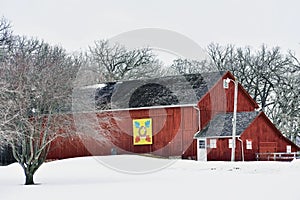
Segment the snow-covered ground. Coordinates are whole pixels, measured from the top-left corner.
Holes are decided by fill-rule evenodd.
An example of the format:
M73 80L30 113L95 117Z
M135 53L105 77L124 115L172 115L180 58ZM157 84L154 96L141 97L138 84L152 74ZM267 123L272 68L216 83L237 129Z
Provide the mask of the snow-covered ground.
M270 199L275 200L300 200L300 188L298 180L300 180L300 160L288 162L201 162L186 160L179 160L164 168L155 172L149 173L134 174L130 173L122 173L105 166L93 157L86 157L84 158L76 158L50 162L43 164L37 172L35 176L36 185L28 186L23 186L24 178L22 170L18 164L14 164L0 168L0 199L5 200L16 199L14 200L26 199L53 200L64 199L79 200L102 199L142 199L144 200L151 199L203 199L215 200L214 199L266 200ZM106 161L111 161L116 162L119 160L141 165L162 162L162 159L137 156L119 155L121 156L111 156L105 157Z

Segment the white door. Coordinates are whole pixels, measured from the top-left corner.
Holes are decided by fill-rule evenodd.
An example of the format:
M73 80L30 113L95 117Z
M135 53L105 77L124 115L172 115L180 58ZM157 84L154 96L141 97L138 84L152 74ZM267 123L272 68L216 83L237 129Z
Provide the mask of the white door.
M206 138L198 138L197 141L197 160L200 161L207 161L207 151Z

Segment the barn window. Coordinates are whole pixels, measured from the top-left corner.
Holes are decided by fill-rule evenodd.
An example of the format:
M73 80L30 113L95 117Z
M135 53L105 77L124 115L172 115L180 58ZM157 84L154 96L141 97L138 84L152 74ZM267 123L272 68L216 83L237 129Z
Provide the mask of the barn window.
M199 149L205 149L206 148L205 145L205 140L199 140Z
M287 145L286 147L286 151L287 153L291 153L291 145Z
M228 143L229 146L227 147L232 148L232 139L229 139L228 142Z
M246 149L250 149L248 150L252 149L252 141L250 140L246 140Z
M215 139L210 139L210 148L217 148L217 140Z
M228 89L229 88L229 84L227 80L225 79L223 79L223 87L224 89Z

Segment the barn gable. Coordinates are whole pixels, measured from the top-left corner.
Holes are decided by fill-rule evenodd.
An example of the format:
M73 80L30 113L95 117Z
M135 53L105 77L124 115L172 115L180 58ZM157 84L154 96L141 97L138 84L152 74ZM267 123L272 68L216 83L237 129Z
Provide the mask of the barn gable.
M263 118L267 126L269 126L270 129L273 130L274 134L276 134L276 135L284 140L285 140L285 142L293 146L298 150L296 151L300 151L300 147L299 147L289 139L283 135L271 121L266 115L264 112L261 112L259 116L259 117Z
M240 83L239 82L238 89L238 103L239 101L238 108L237 112L248 111L252 111L248 109L251 107L250 109L258 109L259 107L259 105L257 103L250 95ZM227 96L230 100L228 107L232 107L232 110L231 108L226 111L228 112L232 112L233 110L233 94L234 96L233 90L234 88L232 84L232 87L229 86L229 94L227 93L228 96ZM228 71L227 72L223 77L223 79L229 78L233 80L236 78ZM247 109L249 110L244 110Z
M201 111L201 115L200 120L201 127L205 127L216 115L228 112L233 112L234 98L234 84L231 82L229 83L228 88L224 88L223 81L227 78L234 80L234 76L230 72L226 72L204 96L198 101L198 106ZM254 100L246 91L240 83L238 86L238 103L237 112L250 112L255 111L255 109L259 108L258 104Z
M263 112L260 112L259 114L251 124L244 132L241 136L241 140L246 141L251 141L252 145L252 149L245 149L245 160L263 159L265 158L256 158L262 153L269 153L274 157L273 153L277 153L281 154L287 152L287 146L291 146L291 152L296 152L300 150L298 146L283 135Z

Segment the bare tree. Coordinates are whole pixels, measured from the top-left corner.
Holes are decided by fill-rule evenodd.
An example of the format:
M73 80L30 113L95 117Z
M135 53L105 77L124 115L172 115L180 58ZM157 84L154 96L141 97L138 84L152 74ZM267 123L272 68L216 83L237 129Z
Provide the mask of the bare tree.
M70 120L67 115L58 115L70 109L71 103L72 81L76 75L78 63L60 47L53 47L41 41L34 39L28 39L24 37L16 37L14 44L6 59L2 62L0 67L1 73L0 113L0 126L1 140L10 145L13 150L14 157L22 167L24 171L26 179L25 184L34 184L33 176L36 171L46 159L50 144L55 138L71 132Z
M13 39L12 34L11 26L9 22L4 18L1 18L0 21L0 63L2 59L3 60L6 54L6 50L7 52L11 44Z
M274 93L274 87L282 81L281 77L284 70L290 63L290 61L282 56L279 46L270 50L264 45L263 45L259 51L253 52L250 47L240 48L235 49L232 45L222 47L218 45L212 44L207 47L214 63L218 68L220 70L229 70L236 76L237 76L242 85L244 86L251 95L259 104L263 110L274 104L274 101L272 97L272 93Z
M172 75L180 74L184 74L201 73L213 71L216 71L216 68L212 65L211 65L210 61L206 60L201 60L203 61L185 59L179 58L180 59L175 59L170 67L169 66L168 74L174 74Z
M11 26L7 19L6 20L3 16L0 20L0 64L2 64L3 60L6 58L9 47L12 41L12 33ZM4 87L4 80L0 79L0 94L4 92L6 89L6 87ZM0 150L4 148L4 146L6 146L3 140L1 140L2 131L1 133L0 131ZM0 105L0 114L2 114L2 106L4 105ZM0 74L3 74L3 72L1 68L0 69ZM1 132L1 128L0 130Z
M299 118L295 113L298 113L299 107L298 100L299 94L297 88L299 86L297 81L299 76L299 62L294 54L290 53L286 54L282 53L279 47L269 48L265 45L262 45L260 49L256 51L249 47L239 48L235 48L233 45L221 46L217 44L210 44L208 47L208 52L217 68L220 70L229 70L238 78L240 82L260 106L283 133L293 139L296 137L290 137L291 134L295 135L300 130L295 127L300 127Z
M6 20L3 16L0 20L0 46L2 47L11 43L12 41L12 33L11 26L7 19Z
M152 52L150 48L144 48L138 49L128 50L123 46L117 43L112 45L106 40L99 40L101 41L96 41L94 46L89 48L89 55L92 65L96 65L97 72L100 76L104 78L104 81L113 81L125 79L129 79L146 78L151 76L155 76L161 68L160 63Z
M254 56L250 47L238 48L233 45L228 45L222 46L218 44L211 43L207 48L207 51L210 56L212 61L212 65L213 65L220 71L225 71L229 70L234 76L238 77L240 83L248 90L252 87L251 82L250 84L251 79L248 75L252 75L251 70L251 65L249 65L250 59Z
M271 113L272 117L279 128L281 130L285 133L287 137L294 141L295 141L297 136L300 136L300 78L299 80L300 74L300 66L299 62L293 53L289 52L290 58L293 61L290 66L286 71L281 79L284 79L283 83L278 87L276 87L276 93L278 98L275 103L274 108Z
M238 70L238 66L234 65L237 61L237 53L236 49L234 45L230 45L222 46L218 44L211 43L207 48L207 51L214 64L218 70L228 70L232 72L232 73L236 73Z

